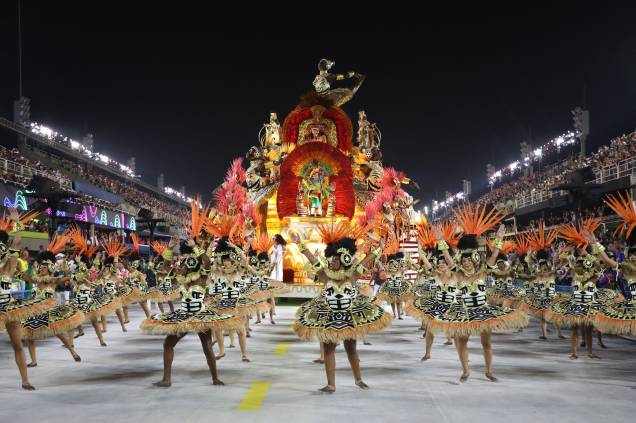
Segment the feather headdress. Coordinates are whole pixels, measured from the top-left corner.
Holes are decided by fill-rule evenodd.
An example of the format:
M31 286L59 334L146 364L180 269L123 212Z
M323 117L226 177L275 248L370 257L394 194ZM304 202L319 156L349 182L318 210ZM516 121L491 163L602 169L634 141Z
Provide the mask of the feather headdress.
M120 238L117 236L110 235L101 239L101 244L104 249L109 257L117 258L127 253L127 249Z
M457 250L458 243L462 234L457 231L458 227L457 223L451 222L444 222L441 227L443 235L443 239L447 242L450 247Z
M610 194L603 200L607 206L611 208L617 215L623 219L623 223L616 229L615 234L618 233L625 238L629 238L636 225L636 211L633 204L632 198L629 192L625 192L625 197L619 191L618 196Z
M136 233L132 232L130 235L132 242L132 246L131 253L139 253L139 247L140 245L138 236Z
M559 237L568 241L576 245L577 248L585 248L588 244L586 237L586 233L593 233L600 225L600 219L589 218L581 222L576 225L572 223L561 225L558 227L557 232Z
M190 236L195 239L199 237L201 231L207 220L207 217L210 210L210 204L208 204L202 208L201 205L201 199L199 195L193 200L191 202L191 222L189 230Z
M263 253L263 252L267 253L274 244L274 239L266 234L268 233L262 233L253 237L250 244L252 249L258 254Z
M474 207L469 203L466 203L463 207L453 210L459 224L462 228L465 235L474 235L479 236L492 229L503 220L505 216L505 212L497 210L493 207L488 213L486 204L480 206L478 205Z
M341 239L346 237L350 237L350 226L348 222L344 221L340 221L336 223L333 222L322 224L317 227L317 230L322 240L325 244L329 244L337 241Z
M417 237L418 241L420 245L423 249L428 249L435 248L437 244L437 240L435 232L433 227L423 222L416 225Z
M516 251L519 256L523 256L527 254L530 249L530 242L527 234L518 234L515 238Z
M47 250L55 255L55 254L59 253L65 249L68 241L69 241L69 237L65 234L58 234L56 233L50 241L47 246Z
M546 233L545 225L542 221L538 227L537 231L528 234L528 240L531 247L533 251L538 251L545 250L551 247L552 244L556 238L557 234L557 230L553 229Z
M2 217L0 220L0 230L8 233L14 230L14 223L11 218L6 216L4 211ZM34 219L40 213L36 211L30 211L25 213L20 216L18 220L20 224L24 225Z

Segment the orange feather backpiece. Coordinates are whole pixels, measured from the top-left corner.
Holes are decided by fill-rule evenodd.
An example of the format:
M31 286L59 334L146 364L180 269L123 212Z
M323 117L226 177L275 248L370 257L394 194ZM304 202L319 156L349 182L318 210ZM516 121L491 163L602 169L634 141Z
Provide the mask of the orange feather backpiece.
M84 236L83 232L78 226L74 225L68 229L67 234L73 245L73 249L79 254L82 254L86 252L88 248L88 240Z
M537 231L528 234L528 240L533 251L537 251L544 250L550 248L552 244L556 238L557 234L557 230L553 229L546 233L545 225L542 221L538 227Z
M162 241L154 240L151 245L151 246L158 255L161 256L166 249L167 249L169 245L168 242Z
M13 225L14 223L10 216L8 217L6 216L6 212L3 212L3 216L0 220L0 230L7 232L11 232L14 227ZM18 217L18 219L21 224L24 225L32 220L40 214L36 211L29 211Z
M108 255L108 256L113 257L119 257L123 255L128 251L121 239L117 236L110 235L101 239L101 244L104 249Z
M530 243L529 238L527 234L518 234L515 238L516 252L521 256L526 255L530 248Z
M458 225L453 222L444 222L441 227L443 235L443 238L448 244L452 249L457 249L458 242L462 234L457 232Z
M623 219L623 223L619 226L615 232L626 238L628 238L636 226L636 210L634 207L632 198L629 192L625 192L625 198L619 191L618 198L614 195L610 194L603 200L607 206L611 208L617 215Z
M205 207L201 208L201 199L199 195L193 200L191 202L191 224L189 230L190 236L195 239L199 237L200 233L204 226L207 219L208 214L210 210L210 204L208 203Z
M317 228L317 230L323 242L327 244L337 241L345 237L350 237L351 229L349 223L345 221L341 221L337 223L332 222L319 225Z
M234 230L234 228L239 222L239 218L223 214L219 214L212 220L207 220L204 225L204 229L206 232L219 238L224 237L230 237Z
M588 218L576 225L572 223L561 225L558 227L557 232L559 237L575 244L577 248L585 248L588 244L586 237L586 233L593 233L600 225L600 219L594 218Z
M252 249L258 254L263 253L263 252L267 253L274 244L274 239L266 233L262 233L253 237L250 244Z
M504 219L506 213L493 208L488 212L485 204L481 206L478 205L474 207L470 203L466 203L462 208L453 210L454 213L465 235L475 235L480 236L485 232L492 229Z
M130 235L132 242L132 248L131 252L135 253L139 253L139 247L140 245L138 236L136 233L132 232Z
M435 248L437 245L437 240L434 228L426 223L423 222L416 225L417 237L419 243L422 248L425 249Z
M69 239L69 237L65 234L55 234L47 246L47 250L52 253L56 254L64 250Z

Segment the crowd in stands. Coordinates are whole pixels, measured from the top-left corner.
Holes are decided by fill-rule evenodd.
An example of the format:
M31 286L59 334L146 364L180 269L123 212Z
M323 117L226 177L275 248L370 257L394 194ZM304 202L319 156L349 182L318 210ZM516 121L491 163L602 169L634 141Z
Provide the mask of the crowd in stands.
M48 157L55 163L56 168L47 167L38 161L26 159L16 148L10 149L0 146L0 181L24 187L28 184L34 172L39 173L49 178L61 182L68 190L71 185L71 180L66 174L78 176L84 178L94 185L107 191L121 196L125 201L138 208L145 208L153 211L156 218L164 218L168 223L179 225L186 223L189 217L188 206L184 203L163 199L134 187L133 181L126 182L100 173L89 166L54 156ZM104 204L104 200L90 199L103 207L118 209L112 203Z
M515 198L527 195L534 191L541 191L546 190L566 182L566 176L573 171L590 166L596 171L604 167L618 164L621 161L636 155L636 132L635 132L612 139L609 145L602 146L594 153L584 158L572 157L555 164L545 166L539 170L529 175L523 175L496 187L491 191L479 198L478 203L486 203L501 207L511 207L514 203Z

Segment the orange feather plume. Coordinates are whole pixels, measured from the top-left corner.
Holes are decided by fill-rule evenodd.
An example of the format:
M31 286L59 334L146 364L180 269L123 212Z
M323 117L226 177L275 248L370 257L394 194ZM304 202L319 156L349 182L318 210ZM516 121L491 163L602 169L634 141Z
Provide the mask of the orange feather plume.
M108 236L101 239L101 244L104 249L108 255L108 256L113 257L119 257L123 255L128 251L120 238L116 236Z
M68 241L69 241L69 237L65 234L55 234L51 240L48 244L47 249L50 253L56 254L64 250Z
M606 196L604 200L605 204L613 210L617 215L623 219L623 223L619 226L615 232L626 238L629 237L636 226L636 211L634 207L632 198L629 192L625 192L625 197L619 192L617 197L611 194Z
M151 245L151 246L156 253L160 256L162 255L164 251L168 248L169 245L168 242L162 241L154 240Z
M7 232L11 232L14 228L13 224L13 220L9 217L6 216L6 212L3 212L3 216L0 220L0 230ZM18 217L18 219L20 224L24 225L32 220L38 216L39 212L35 211L29 211Z
M85 237L82 231L79 227L74 225L67 230L67 234L73 245L73 249L79 254L85 253L88 248L88 241Z
M209 203L204 207L201 207L201 199L199 195L193 200L191 202L191 222L189 230L190 236L195 239L199 237L200 233L204 226L209 212L211 207Z
M448 244L452 249L457 249L457 247L461 234L457 232L458 225L453 222L444 222L441 227L443 235L443 238Z
M499 211L494 208L487 212L487 207L485 204L481 206L478 205L474 207L470 203L466 203L464 206L453 211L460 225L463 229L465 235L475 235L479 236L485 232L492 229L503 220L505 216L505 212Z
M417 237L418 241L420 245L423 249L435 248L437 244L437 239L433 227L423 222L416 225Z
M516 252L521 256L526 255L530 248L530 243L529 238L527 234L518 234L515 238Z
M537 251L544 250L550 248L552 244L556 238L557 234L557 230L554 229L549 231L546 234L545 225L542 221L538 227L537 231L528 234L528 240L533 251Z
M267 253L274 244L274 239L266 234L268 233L262 233L253 237L250 244L252 249L258 254L265 252Z
M131 252L135 253L139 253L139 249L140 245L138 236L136 233L132 232L130 235L132 242L132 248Z
M559 237L575 244L577 248L584 248L589 244L585 236L588 233L593 233L600 225L600 220L595 218L588 218L576 225L572 223L562 225L558 227L557 232Z
M206 232L219 238L224 237L229 237L233 231L234 226L238 223L238 219L235 217L223 214L218 214L214 220L207 220L204 225L204 229Z
M341 221L337 223L332 222L324 224L318 225L317 230L323 242L327 244L337 241L345 237L350 237L350 225L345 221Z

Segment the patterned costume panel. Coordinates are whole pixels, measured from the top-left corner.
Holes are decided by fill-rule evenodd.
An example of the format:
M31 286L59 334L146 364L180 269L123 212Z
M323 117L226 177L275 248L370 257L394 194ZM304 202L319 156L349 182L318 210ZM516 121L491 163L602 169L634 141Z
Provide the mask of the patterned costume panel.
M22 322L23 332L24 339L42 339L47 337L54 336L72 330L85 321L84 313L71 303L66 305L59 305L55 307L47 312L28 318Z
M391 303L396 303L409 300L412 294L411 291L411 286L410 282L402 277L389 277L378 291L377 297L379 300Z
M171 335L182 334L192 332L196 333L209 331L215 329L238 329L244 326L244 322L243 318L227 314L221 314L209 309L205 309L195 312L189 312L182 308L171 312L153 315L141 323L140 328L144 331L152 334Z

